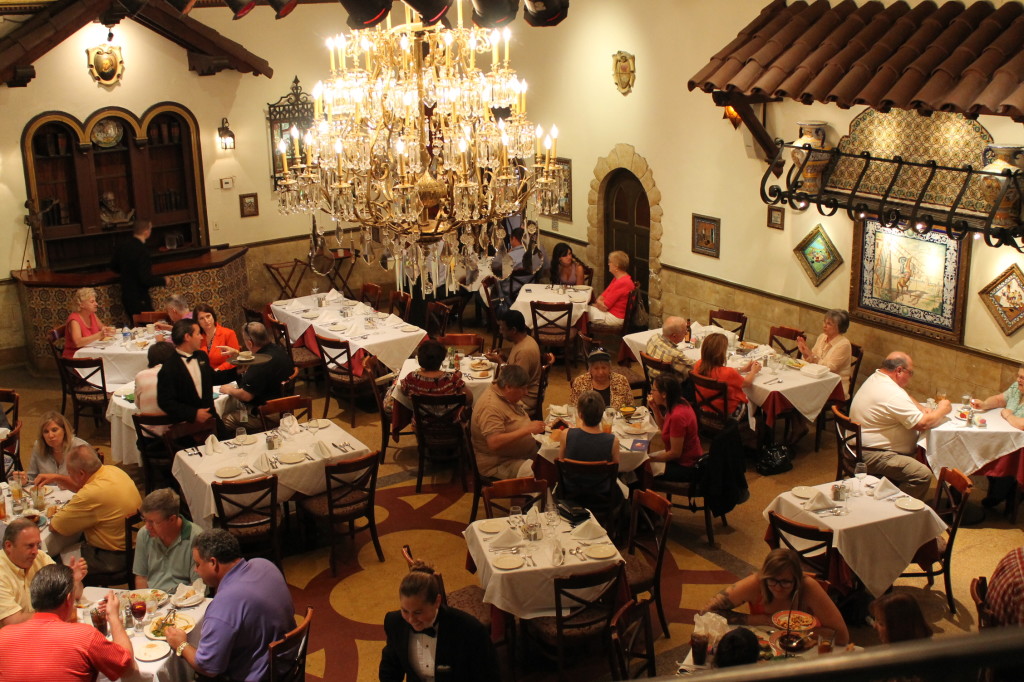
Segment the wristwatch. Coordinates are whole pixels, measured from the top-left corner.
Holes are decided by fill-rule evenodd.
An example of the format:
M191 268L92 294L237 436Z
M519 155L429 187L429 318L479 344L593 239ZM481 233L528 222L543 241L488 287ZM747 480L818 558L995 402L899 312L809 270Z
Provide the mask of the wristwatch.
M181 657L185 648L190 644L186 641L184 641L176 647L175 652L176 656Z

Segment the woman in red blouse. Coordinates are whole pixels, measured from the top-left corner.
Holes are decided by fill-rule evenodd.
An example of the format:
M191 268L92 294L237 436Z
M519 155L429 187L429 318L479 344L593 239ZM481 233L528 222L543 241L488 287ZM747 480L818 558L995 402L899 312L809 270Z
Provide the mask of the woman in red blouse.
M218 325L217 316L213 308L206 304L200 304L194 307L192 319L199 324L203 339L202 349L209 355L210 366L216 369L227 362L232 357L222 352L221 347L229 347L236 350L241 349L236 334L232 329Z
M693 368L693 372L716 381L725 383L728 387L726 413L735 416L739 415L749 400L742 389L751 384L761 368L760 362L751 361L738 370L725 366L728 346L728 341L724 334L714 333L704 338L701 348L701 358ZM697 387L697 391L703 395L701 388Z
M591 321L612 326L623 325L628 297L635 287L634 283L627 271L629 264L629 257L624 251L614 251L608 254L608 268L613 278L612 281L589 309L588 314Z
M80 288L75 293L72 302L75 306L75 311L70 313L65 324L65 344L63 352L63 358L73 358L75 353L78 349L101 339L105 335L112 335L114 331L113 327L103 326L97 316L98 305L95 290L91 288Z
M648 404L660 428L665 450L649 454L649 460L667 464L662 479L682 482L696 480L696 462L703 454L699 439L697 418L691 405L682 397L680 379L671 373L663 373L654 379L648 399Z

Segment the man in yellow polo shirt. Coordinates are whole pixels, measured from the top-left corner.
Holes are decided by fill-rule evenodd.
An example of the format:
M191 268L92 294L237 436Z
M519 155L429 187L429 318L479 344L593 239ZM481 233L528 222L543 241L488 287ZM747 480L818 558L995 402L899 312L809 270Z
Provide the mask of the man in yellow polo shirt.
M22 622L31 618L34 611L31 605L29 586L34 576L41 568L54 562L41 548L42 542L37 524L22 517L12 521L5 530L3 538L3 550L0 554L0 625L4 626ZM70 564L74 578L76 599L81 596L83 588L82 581L87 571L87 562L76 557Z
M134 482L124 471L114 466L102 465L94 450L88 444L72 448L66 459L67 474L79 488L72 499L51 519L51 531L67 536L82 532L86 536L82 546L82 554L93 573L104 573L124 570L124 521L126 517L137 512L142 501Z

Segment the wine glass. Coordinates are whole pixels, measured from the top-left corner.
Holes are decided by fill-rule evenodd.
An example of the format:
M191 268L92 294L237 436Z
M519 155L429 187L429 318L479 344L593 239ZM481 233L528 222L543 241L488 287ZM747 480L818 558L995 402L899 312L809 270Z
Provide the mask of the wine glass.
M512 505L509 509L509 520L513 529L519 528L523 521L523 516L522 507L518 505Z
M246 429L243 427L237 427L235 431L235 437L234 439L235 443L240 445L244 442L246 434Z
M559 514L557 509L552 508L545 511L545 520L548 527L548 536L553 537L555 533L555 528L557 527L559 520Z
M143 625L147 610L146 602L141 600L132 601L130 608L132 615L134 618L134 628L136 634L141 634L143 629Z
M283 438L286 438L292 434L296 423L296 420L293 414L289 412L286 412L281 415L279 432Z
M858 490L856 494L858 496L863 494L864 479L867 477L867 466L864 462L859 462L855 465L854 474L858 482Z

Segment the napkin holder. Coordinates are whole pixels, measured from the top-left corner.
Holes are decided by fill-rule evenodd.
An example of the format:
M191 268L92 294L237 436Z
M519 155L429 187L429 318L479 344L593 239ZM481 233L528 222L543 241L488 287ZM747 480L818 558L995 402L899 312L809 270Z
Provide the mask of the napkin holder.
M566 501L559 501L557 504L559 515L574 526L585 521L590 517L590 513L585 507Z

